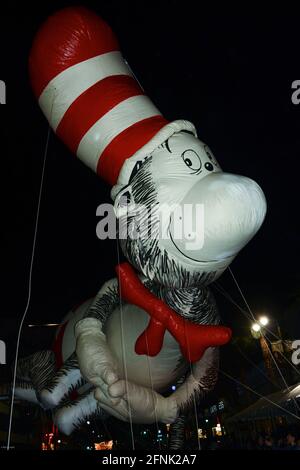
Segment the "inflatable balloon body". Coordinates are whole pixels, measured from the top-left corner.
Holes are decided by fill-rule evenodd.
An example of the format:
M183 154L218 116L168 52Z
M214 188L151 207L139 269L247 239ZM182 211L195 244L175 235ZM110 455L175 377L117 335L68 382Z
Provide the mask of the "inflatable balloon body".
M159 422L174 423L191 403L213 388L217 377L218 347L228 342L231 334L229 329L221 325L215 302L208 285L218 278L262 225L266 209L264 196L259 186L248 178L223 172L210 149L198 139L194 124L184 120L168 122L145 94L121 54L117 40L110 28L101 18L84 8L73 7L60 11L48 19L36 36L30 56L30 74L34 93L53 130L82 161L112 186L111 195L119 225L119 243L128 262L118 265L116 278L107 282L93 299L69 313L58 330L53 351L44 351L19 361L17 396L53 409L54 421L63 433L69 434L91 415L104 417L107 413L125 421L145 423ZM177 383L176 391L170 394L170 387ZM176 436L172 447L179 446Z

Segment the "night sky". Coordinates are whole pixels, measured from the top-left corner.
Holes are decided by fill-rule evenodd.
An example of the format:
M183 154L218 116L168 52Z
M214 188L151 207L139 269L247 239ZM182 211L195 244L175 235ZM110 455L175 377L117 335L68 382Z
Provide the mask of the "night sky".
M254 12L209 14L196 8L197 2L168 2L168 9L162 12L157 2L119 2L111 1L85 2L108 21L118 36L124 55L148 94L167 119L187 119L195 124L200 139L209 145L224 170L253 178L264 190L268 205L267 217L259 233L233 262L232 269L254 313L266 312L279 320L288 337L300 335L300 326L295 305L300 292L299 253L299 199L300 107L291 103L292 81L300 79L299 58L300 27L292 13L269 14L267 19ZM2 185L5 191L2 197L2 229L4 233L2 266L0 338L8 340L8 354L11 359L18 324L27 300L29 267L43 156L47 133L47 124L30 89L27 70L27 62L32 39L43 20L58 6L27 6L20 11L17 6L2 14L0 36L0 78L7 83L7 104L0 107L1 129ZM59 322L71 306L95 294L103 282L114 276L114 267L117 263L116 241L99 241L96 237L96 208L100 203L109 202L109 187L74 157L52 132L48 152L34 265L31 302L26 323ZM232 327L234 334L249 334L249 323L233 305L217 293L218 306L225 323ZM27 353L48 345L48 332L24 328L21 353ZM239 304L244 305L229 274L225 273L220 280L221 284ZM70 4L62 1L61 7Z

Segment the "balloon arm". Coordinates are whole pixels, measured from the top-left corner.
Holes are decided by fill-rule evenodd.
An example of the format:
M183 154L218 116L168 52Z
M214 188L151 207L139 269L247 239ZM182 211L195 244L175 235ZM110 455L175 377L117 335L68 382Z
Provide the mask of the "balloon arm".
M185 409L189 405L190 405L194 397L198 398L202 396L213 388L217 380L219 360L219 353L218 348L208 348L200 360L192 365L191 372L184 382L177 389L171 396L175 399L178 406L181 411Z
M117 380L107 388L107 393L104 393L101 387L96 390L95 396L102 408L117 418L127 422L131 420L136 423L152 423L156 422L173 423L177 418L180 412L184 412L185 408L193 404L194 398L198 398L208 392L212 389L217 379L218 365L218 350L215 348L208 348L201 359L197 363L193 364L191 373L188 377L176 391L168 397L164 397L155 391L124 380Z
M104 382L106 382L107 376L117 374L117 365L115 360L111 353L106 341L106 337L102 330L102 324L97 318L85 318L77 323L75 327L76 348L76 352L81 373L87 381L95 386L102 387Z
M108 376L115 376L117 369L116 362L111 353L106 342L106 337L102 330L108 317L119 302L118 287L118 283L116 279L112 279L103 285L83 319L76 323L75 328L76 352L80 369L83 376L92 384L96 386L103 386L103 381L105 382Z
M106 394L99 388L96 389L95 397L99 402L100 407L110 414L123 421L148 424L157 422L170 423L174 422L178 415L178 406L175 399L171 396L166 398L155 391L128 381L122 380L118 380L109 387Z
M122 380L118 380L108 387L108 393L105 394L101 388L97 389L95 396L102 408L114 416L124 421L130 421L131 418L135 423L152 423L156 422L171 423L175 421L181 411L183 413L186 408L193 404L193 400L202 396L213 388L217 379L218 365L218 348L208 348L205 352L201 360L193 364L191 372L187 378L178 388L173 394L168 397L164 397L153 390Z
M75 327L76 345L76 351L81 372L85 379L96 387L95 397L98 401L101 408L117 418L127 422L131 420L135 422L148 423L153 423L157 421L168 423L174 422L178 414L178 406L175 399L171 396L166 398L156 392L145 387L140 386L128 381L119 380L117 364L107 344L105 335L102 331L102 324L97 318L85 318L77 323Z
M105 283L101 288L95 297L92 303L86 313L84 318L95 318L101 322L102 326L104 326L107 319L112 312L119 303L120 302L118 281L115 277Z
M96 387L95 397L98 401L100 406L114 416L125 421L130 421L130 416L128 411L130 407L131 418L136 422L145 422L152 423L158 421L170 423L174 421L178 414L178 405L172 396L166 398L153 390L119 379L117 364L107 344L103 328L105 322L110 314L119 303L118 284L117 280L113 279L105 284L100 290L86 314L84 318L75 324L76 352L81 373L87 381Z

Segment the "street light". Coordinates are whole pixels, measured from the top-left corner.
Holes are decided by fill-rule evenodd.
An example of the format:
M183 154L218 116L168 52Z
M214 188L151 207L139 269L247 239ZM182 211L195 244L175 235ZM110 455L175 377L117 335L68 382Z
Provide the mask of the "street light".
M263 326L266 326L269 322L269 321L268 317L264 315L263 317L262 315L259 319L259 323Z
M272 383L274 383L275 379L272 361L271 360L271 355L270 351L269 346L265 337L264 330L265 326L269 323L269 319L265 314L259 317L258 321L252 324L251 329L251 334L255 339L259 339L261 348L266 369L268 375Z
M260 324L256 323L254 323L251 328L252 328L252 330L256 333L260 332L261 328Z
M254 336L259 338L262 333L262 327L264 327L269 323L269 319L267 316L263 315L264 316L259 317L258 322L253 323L251 327L252 331L256 334Z

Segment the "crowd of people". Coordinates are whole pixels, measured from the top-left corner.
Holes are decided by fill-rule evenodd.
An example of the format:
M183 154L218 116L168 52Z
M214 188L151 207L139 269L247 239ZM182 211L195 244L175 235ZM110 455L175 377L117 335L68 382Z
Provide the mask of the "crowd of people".
M291 427L271 434L263 433L256 436L250 437L237 436L233 434L225 436L220 439L213 439L208 442L206 446L209 450L225 450L227 449L232 450L236 449L237 450L300 450L300 429L296 427Z
M273 434L275 435L265 434L259 435L256 441L249 440L246 444L246 449L263 450L300 450L300 435L299 431L293 429L289 429L285 434L281 435Z

